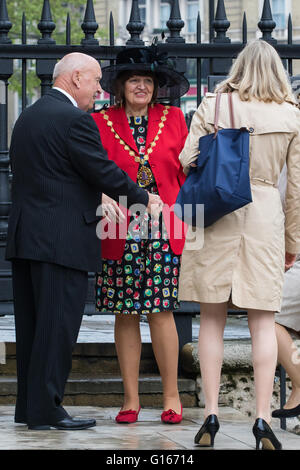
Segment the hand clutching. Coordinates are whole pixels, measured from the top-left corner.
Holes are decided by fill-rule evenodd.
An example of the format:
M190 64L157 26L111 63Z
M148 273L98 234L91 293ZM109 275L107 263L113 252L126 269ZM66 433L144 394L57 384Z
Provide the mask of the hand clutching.
M147 193L149 194L149 199L148 203L147 210L155 220L158 220L161 212L162 212L163 206L164 204L160 197L151 193Z
M285 254L285 271L289 270L294 264L296 260L297 256L296 254L292 254L287 252Z

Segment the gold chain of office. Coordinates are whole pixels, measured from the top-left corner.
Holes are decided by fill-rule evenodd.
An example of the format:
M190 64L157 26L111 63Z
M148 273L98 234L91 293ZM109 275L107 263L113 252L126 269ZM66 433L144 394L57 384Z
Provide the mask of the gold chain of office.
M152 179L152 172L150 168L145 166L144 163L148 161L151 153L156 145L166 121L166 117L169 112L170 106L164 106L163 114L160 121L159 125L159 129L154 139L150 144L146 153L143 157L139 155L127 145L123 139L119 136L113 127L113 121L109 120L109 116L106 114L106 110L101 110L100 114L101 113L106 121L107 125L111 130L115 137L124 148L124 150L128 151L130 156L134 157L135 161L141 164L141 166L138 171L137 180L140 186L145 187L151 183Z

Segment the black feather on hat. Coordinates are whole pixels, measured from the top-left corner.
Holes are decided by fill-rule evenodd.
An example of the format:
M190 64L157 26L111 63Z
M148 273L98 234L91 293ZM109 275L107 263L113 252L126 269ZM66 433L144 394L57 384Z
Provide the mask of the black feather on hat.
M157 53L157 47L153 45L149 47L131 48L127 48L121 51L117 56L115 65L104 67L102 71L101 87L107 92L114 95L115 91L114 87L115 81L119 74L125 71L152 72L157 78L159 85L157 99L168 99L172 101L182 96L188 91L190 86L188 80L180 73L175 70L173 61L169 59L167 53Z

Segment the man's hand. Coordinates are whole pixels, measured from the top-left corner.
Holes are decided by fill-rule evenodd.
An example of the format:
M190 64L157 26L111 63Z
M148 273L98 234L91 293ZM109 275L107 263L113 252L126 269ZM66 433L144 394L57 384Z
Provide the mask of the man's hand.
M148 213L151 213L151 215L154 219L158 220L163 207L163 203L159 196L151 193L147 193L149 194L149 199L147 209Z
M102 205L101 203L103 217L104 217L110 222L120 223L124 221L125 217L123 213L117 203L111 198L105 194L102 194Z
M291 268L294 264L296 260L297 255L286 252L285 255L285 271L286 271Z

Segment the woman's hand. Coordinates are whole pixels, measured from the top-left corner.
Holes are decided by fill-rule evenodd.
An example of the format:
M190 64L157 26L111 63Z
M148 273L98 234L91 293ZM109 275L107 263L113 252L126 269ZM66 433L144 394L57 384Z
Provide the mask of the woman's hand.
M286 271L292 267L296 260L297 255L286 252L285 255L285 271Z
M104 217L110 222L120 223L124 221L125 217L123 213L117 203L111 198L105 194L102 194L102 211L103 217Z

